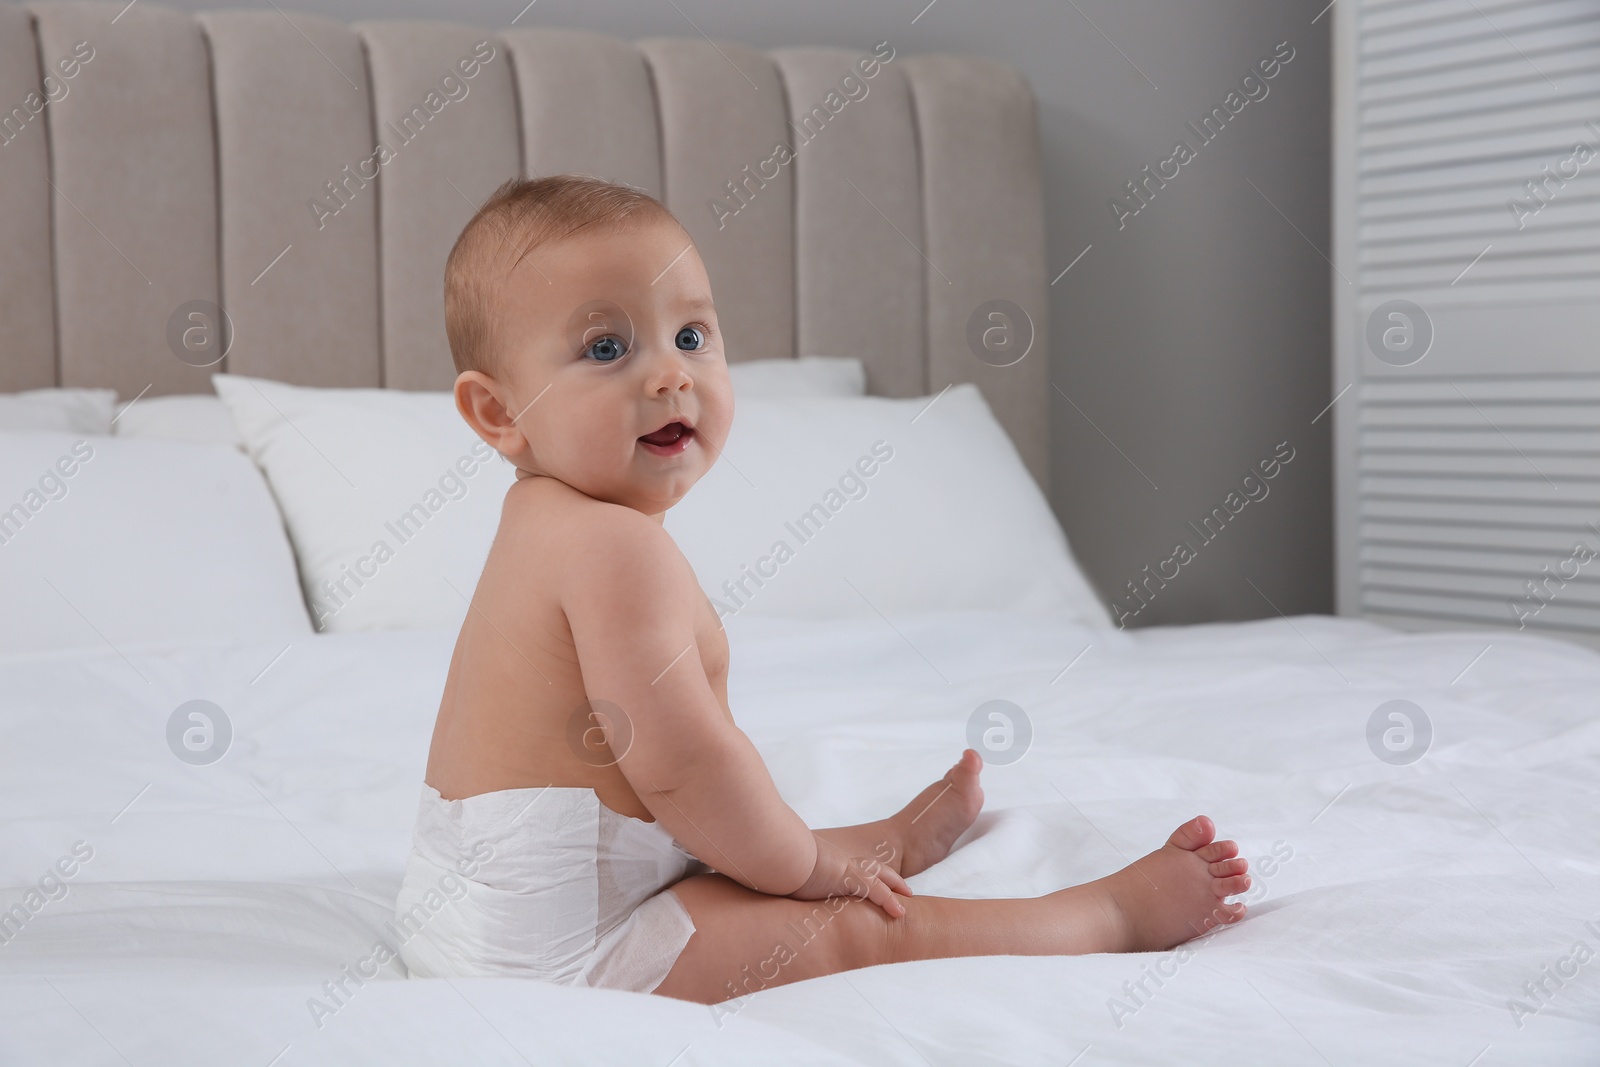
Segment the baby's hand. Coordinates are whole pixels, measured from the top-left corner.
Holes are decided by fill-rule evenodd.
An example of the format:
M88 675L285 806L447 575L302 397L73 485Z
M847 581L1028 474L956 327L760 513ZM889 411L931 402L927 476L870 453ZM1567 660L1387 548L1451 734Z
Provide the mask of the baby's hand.
M911 889L897 872L871 857L850 857L837 845L816 835L817 857L813 871L806 883L788 895L793 899L808 900L847 896L867 899L880 906L890 918L904 917L906 910L894 894L912 895Z

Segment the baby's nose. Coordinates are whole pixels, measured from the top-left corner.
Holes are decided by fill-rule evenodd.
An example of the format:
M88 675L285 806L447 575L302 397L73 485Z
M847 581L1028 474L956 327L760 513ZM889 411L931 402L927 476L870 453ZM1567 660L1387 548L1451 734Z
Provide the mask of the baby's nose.
M686 390L692 387L693 380L682 360L669 354L661 359L653 370L650 379L650 389L658 395L663 395Z

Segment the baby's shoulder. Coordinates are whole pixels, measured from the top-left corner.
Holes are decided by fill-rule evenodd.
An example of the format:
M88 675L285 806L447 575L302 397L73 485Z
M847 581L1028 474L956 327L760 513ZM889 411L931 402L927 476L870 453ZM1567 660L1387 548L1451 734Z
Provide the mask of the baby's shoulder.
M660 522L628 506L595 499L551 478L521 480L508 494L501 522L518 541L520 532L538 530L539 553L545 563L572 577L608 576L614 580L635 580L651 576L677 584L683 577L688 563Z

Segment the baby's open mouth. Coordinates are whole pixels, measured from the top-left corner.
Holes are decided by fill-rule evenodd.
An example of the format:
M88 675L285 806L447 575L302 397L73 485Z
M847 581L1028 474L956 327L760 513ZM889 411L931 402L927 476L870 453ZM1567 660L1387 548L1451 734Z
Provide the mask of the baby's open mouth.
M638 439L647 449L658 455L668 456L677 454L687 448L694 432L691 426L679 421L674 421Z

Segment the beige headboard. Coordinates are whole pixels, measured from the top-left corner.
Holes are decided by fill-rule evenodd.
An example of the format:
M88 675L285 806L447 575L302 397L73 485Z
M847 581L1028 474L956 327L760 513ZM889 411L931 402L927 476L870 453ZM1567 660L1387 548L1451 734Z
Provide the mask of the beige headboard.
M807 354L860 356L873 394L908 397L976 381L1041 485L1047 484L1047 285L1039 155L1033 94L1015 69L983 58L894 52L900 42L863 42L860 51L795 47L768 51L697 38L626 41L586 32L387 20L348 25L279 10L190 13L124 1L0 7L0 392L55 385L115 387L121 396L206 392L216 369L309 385L447 389L453 377L441 314L445 254L479 202L508 176L582 172L631 183L662 197L691 233L709 270L731 361ZM1008 300L1032 319L1031 351L1010 367L974 355L968 323L982 304ZM174 355L191 308L224 307L233 332L224 362L196 368Z

